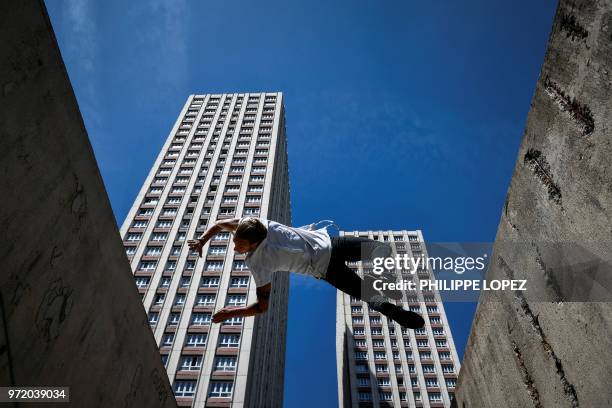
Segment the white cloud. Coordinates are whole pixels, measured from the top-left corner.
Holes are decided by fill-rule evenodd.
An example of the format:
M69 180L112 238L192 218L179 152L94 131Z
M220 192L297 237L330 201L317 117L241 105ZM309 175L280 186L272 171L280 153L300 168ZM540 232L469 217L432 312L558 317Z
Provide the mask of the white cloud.
M154 91L155 95L147 95L153 98L164 98L167 93L175 90L184 88L189 70L189 55L187 51L187 43L189 32L189 21L188 6L185 0L155 0L146 3L135 5L130 14L132 18L143 21L145 29L139 31L136 40L138 49L144 51L137 54L139 66L148 71L149 76L154 82L150 88Z
M92 3L88 0L66 0L64 11L69 23L70 36L69 47L73 57L81 66L85 71L90 73L95 70L95 60L97 52L96 29L95 19L93 18Z

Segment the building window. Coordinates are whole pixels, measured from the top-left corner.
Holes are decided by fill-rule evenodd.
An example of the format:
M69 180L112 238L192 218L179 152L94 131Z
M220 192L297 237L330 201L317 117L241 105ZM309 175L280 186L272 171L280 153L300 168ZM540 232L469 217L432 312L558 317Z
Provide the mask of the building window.
M135 280L135 282L137 286L139 289L147 287L150 281L151 280L147 277L137 277Z
M167 233L154 233L153 235L152 233L151 240L154 241L165 241L167 237Z
M367 360L367 352L355 352L355 359L358 360Z
M233 388L233 382L227 381L213 381L210 386L209 397L231 397Z
M425 383L427 387L439 387L438 382L436 378L425 378Z
M217 356L215 362L215 364L214 369L220 371L234 371L236 370L236 366L237 360L236 356Z
M426 339L417 339L417 347L428 347L428 340Z
M174 333L165 333L162 339L162 346L171 346L174 340Z
M362 392L362 391L358 393L358 397L360 401L371 401L371 393L369 392Z
M235 288L244 288L248 286L249 281L249 277L232 277L230 281L230 287Z
M209 313L193 313L192 315L191 324L194 325L201 325L199 326L205 325L209 325L211 322L211 314Z
M207 335L206 333L188 333L186 339L185 345L188 347L202 347L206 345Z
M157 312L150 312L149 315L149 321L150 325L154 325L157 323L159 315Z
M221 271L223 268L223 262L221 261L210 261L206 263L205 268L206 271Z
M229 296L228 294L226 301L226 305L232 306L236 306L245 305L246 303L246 295L242 294L239 295L231 294Z
M227 334L221 333L219 339L219 347L230 347L234 348L239 346L239 342L240 338L239 334Z
M148 256L158 256L160 255L162 251L162 247L147 247L145 251L145 255Z
M369 378L365 377L358 377L358 385L361 386L369 386L370 384Z
M426 373L434 373L435 371L435 369L433 365L429 364L423 364L422 367L423 372Z
M238 326L242 324L243 322L243 317L233 317L223 322L222 325L234 326Z
M200 370L202 362L202 355L187 355L185 356L181 356L180 366L180 370L196 371Z
M441 393L437 392L431 392L433 393L428 393L429 395L429 400L433 402L438 402L442 400L441 395Z
M196 298L196 305L199 306L212 306L216 303L215 302L216 295L212 294L198 294Z
M182 397L187 397L194 396L196 387L196 381L185 381L181 380L181 381L176 380L174 387L174 392L175 396Z
M223 246L211 246L209 249L208 254L211 255L223 255L226 253L227 247Z
M200 287L218 287L219 285L219 278L215 277L202 277L200 284Z
M156 225L157 228L170 228L172 224L172 221L166 220L160 220L162 221L158 221Z
M431 352L427 351L422 351L424 352L420 352L419 355L421 360L431 360L432 356L431 357Z
M380 377L382 378L378 378L377 381L378 386L390 386L390 381L388 377Z
M165 299L165 294L163 293L156 293L155 297L154 302L155 305L159 305L163 304L163 303Z
M451 353L449 352L439 352L439 356L440 360L450 360L451 358Z
M388 372L388 366L385 364L375 364L376 372Z
M386 360L386 354L385 352L381 352L377 351L378 352L374 352L374 359L379 360Z
M379 391L380 400L385 401L391 401L392 399L392 393L387 391Z
M223 232L216 234L213 238L213 240L224 241L228 241L230 238L230 233L228 232Z
M180 313L173 312L172 314L171 312L168 320L168 324L171 325L175 325L179 323L180 319Z

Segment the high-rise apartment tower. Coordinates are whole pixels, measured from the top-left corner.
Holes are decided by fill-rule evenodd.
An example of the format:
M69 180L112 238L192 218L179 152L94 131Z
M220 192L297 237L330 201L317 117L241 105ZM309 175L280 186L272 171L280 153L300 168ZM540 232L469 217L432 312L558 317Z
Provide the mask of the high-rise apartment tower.
M404 308L421 314L426 322L424 328L415 330L406 329L383 315L369 308L368 304L337 290L337 366L339 405L343 407L448 407L456 385L460 364L440 297L436 291L422 291L404 292L401 303ZM395 255L407 254L416 258L427 255L421 231L366 231L340 232L340 236L353 236L364 237L388 243L392 246ZM405 271L398 271L397 280L405 280L434 279L428 267L418 269L415 275ZM348 265L361 275L373 266L355 262Z
M179 406L205 407L276 407L282 404L289 277L287 272L274 274L269 312L253 317L237 318L218 324L211 324L211 314L228 305L246 305L256 301L255 285L245 265L244 256L234 252L229 233L219 233L204 247L202 259L188 249L187 240L199 236L217 220L252 215L291 225L286 137L282 93L190 95L182 110L122 226L121 232L137 285Z

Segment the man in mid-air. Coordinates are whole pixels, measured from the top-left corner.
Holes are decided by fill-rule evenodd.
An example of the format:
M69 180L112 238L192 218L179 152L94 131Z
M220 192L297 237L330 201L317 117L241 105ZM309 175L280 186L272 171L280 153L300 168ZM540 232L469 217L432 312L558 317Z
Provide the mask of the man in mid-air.
M250 217L219 220L196 240L188 240L188 246L202 255L202 248L207 241L221 231L228 231L234 234L233 240L236 252L246 255L245 262L253 277L256 286L257 302L243 307L225 307L214 314L211 321L218 323L233 317L250 316L265 312L268 308L273 273L277 271L290 271L309 275L326 281L338 289L352 296L367 302L370 307L407 328L416 329L424 326L424 320L420 315L389 302L371 287L375 278L371 276L364 276L365 281L349 267L345 263L371 259L377 256L385 257L390 255L390 247L384 243L360 237L330 237L325 229L310 229L290 227L277 222ZM401 298L401 293L385 292L385 294L396 299Z

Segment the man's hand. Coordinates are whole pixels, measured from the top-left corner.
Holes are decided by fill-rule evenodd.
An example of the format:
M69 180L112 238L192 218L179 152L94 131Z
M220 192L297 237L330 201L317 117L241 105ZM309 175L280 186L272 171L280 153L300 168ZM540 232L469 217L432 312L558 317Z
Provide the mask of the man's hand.
M198 239L194 240L190 240L187 242L190 249L198 252L200 258L202 256L202 251L203 247L213 236L222 231L229 231L234 232L239 224L240 219L236 218L231 219L219 220L213 225L202 235Z
M212 322L215 323L219 323L221 322L237 316L241 316L241 314L237 313L240 309L244 309L243 308L231 307L226 307L221 309L212 316Z
M202 257L202 249L204 244L203 240L199 239L195 240L190 240L188 241L188 245L190 249L198 252L199 257Z
M256 293L258 298L257 302L245 307L225 307L221 309L212 316L212 323L219 323L233 317L243 317L254 316L258 314L266 312L268 308L271 289L271 282L266 285L256 288Z

